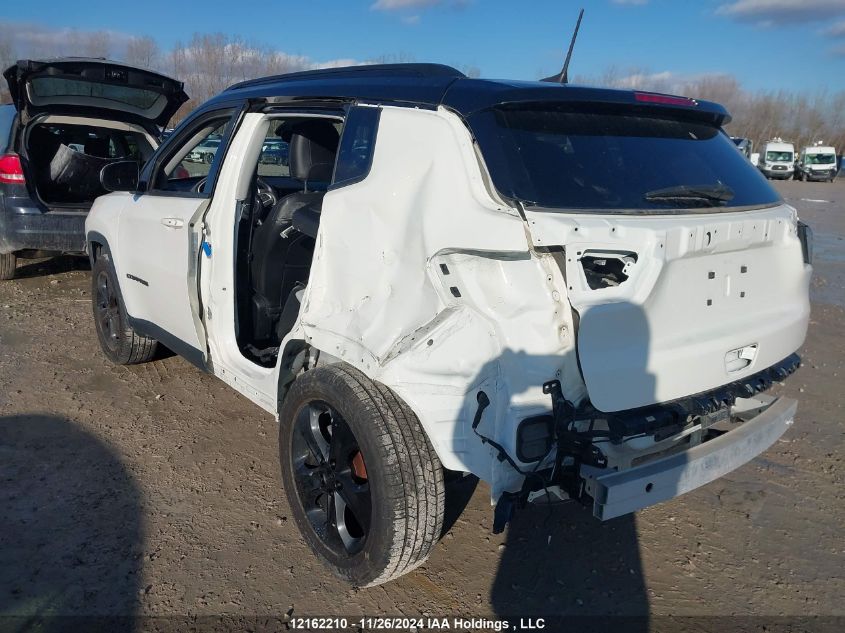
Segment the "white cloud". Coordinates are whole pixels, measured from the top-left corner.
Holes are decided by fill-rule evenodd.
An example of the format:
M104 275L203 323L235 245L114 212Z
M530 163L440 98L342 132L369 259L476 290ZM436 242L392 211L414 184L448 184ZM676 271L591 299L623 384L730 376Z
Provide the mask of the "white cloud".
M440 5L456 8L463 8L474 0L377 0L370 5L370 10L387 11L398 11L421 10Z
M668 70L657 72L635 69L620 72L616 69L611 69L605 76L600 78L598 84L618 88L632 90L641 90L681 95L685 94L696 93L702 85L714 86L723 85L733 85L737 82L733 76L723 73L708 73L686 74L673 72ZM589 81L585 83L595 83Z
M716 13L741 21L750 22L764 26L782 25L799 22L813 22L840 16L845 16L845 0L735 0L717 7Z
M419 23L421 19L420 15L414 14L415 15L410 15L402 17L401 20L404 23L410 25L415 25Z
M837 38L841 37L845 37L845 20L837 22L822 31L823 34L829 37Z
M440 4L442 0L376 0L371 6L371 10L377 10L390 11L407 9L424 8Z
M633 89L642 89L646 88L650 89L657 84L665 84L676 79L675 74L669 71L664 71L656 73L636 73L618 78L615 82L615 87Z
M126 33L109 30L81 30L66 28L54 28L31 23L0 21L0 40L19 57L48 57L68 55L83 56L121 56L130 42L136 38Z

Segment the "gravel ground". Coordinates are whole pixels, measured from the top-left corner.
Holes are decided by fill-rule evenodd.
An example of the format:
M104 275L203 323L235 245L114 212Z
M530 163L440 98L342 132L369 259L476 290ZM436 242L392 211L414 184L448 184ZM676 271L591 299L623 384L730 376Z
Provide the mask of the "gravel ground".
M449 487L449 529L425 566L394 583L367 590L351 589L332 577L308 552L293 523L280 481L274 420L224 384L173 355L127 369L110 365L100 353L92 323L87 262L72 257L24 263L17 279L0 286L0 615L240 616L373 615L496 617L514 616L633 615L643 627L659 628L660 615L845 616L845 543L843 539L843 405L839 398L845 383L845 179L834 184L787 182L775 185L815 230L817 266L812 288L813 316L800 370L775 392L801 399L795 426L765 455L724 478L683 497L633 515L600 524L576 504L524 510L503 535L492 535L488 488L468 478Z

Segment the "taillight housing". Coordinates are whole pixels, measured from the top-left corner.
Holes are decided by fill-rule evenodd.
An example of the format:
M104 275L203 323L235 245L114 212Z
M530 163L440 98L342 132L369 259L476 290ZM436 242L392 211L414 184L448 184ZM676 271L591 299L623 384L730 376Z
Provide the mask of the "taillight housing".
M8 153L0 156L0 183L9 184L25 184L25 179L20 158L17 154L12 153Z

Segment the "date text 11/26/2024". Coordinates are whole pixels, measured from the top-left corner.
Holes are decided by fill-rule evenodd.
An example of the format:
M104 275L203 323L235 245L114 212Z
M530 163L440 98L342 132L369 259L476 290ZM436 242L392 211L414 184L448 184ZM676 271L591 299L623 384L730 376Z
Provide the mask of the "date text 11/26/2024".
M292 630L312 630L341 631L349 629L356 630L411 631L447 630L460 631L536 631L545 629L545 620L541 618L520 618L516 621L476 618L448 617L430 617L362 617L354 618L332 617L293 617L290 622Z

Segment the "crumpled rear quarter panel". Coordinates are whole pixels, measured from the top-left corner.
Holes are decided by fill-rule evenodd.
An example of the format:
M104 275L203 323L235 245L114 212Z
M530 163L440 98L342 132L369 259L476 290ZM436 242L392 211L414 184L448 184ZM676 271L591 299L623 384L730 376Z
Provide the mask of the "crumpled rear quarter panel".
M324 199L318 245L300 319L307 339L321 349L348 362L394 389L416 411L446 468L472 471L488 481L495 477L491 449L474 436L469 425L475 412L477 388L483 387L498 406L489 408L479 429L513 451L516 415L546 410L549 398L541 393L541 382L558 376L577 391L581 382L575 361L570 310L555 284L561 274L552 262L531 257L523 220L513 211L495 203L487 191L468 131L457 117L446 112L385 107L382 112L371 172L364 181L329 192Z

